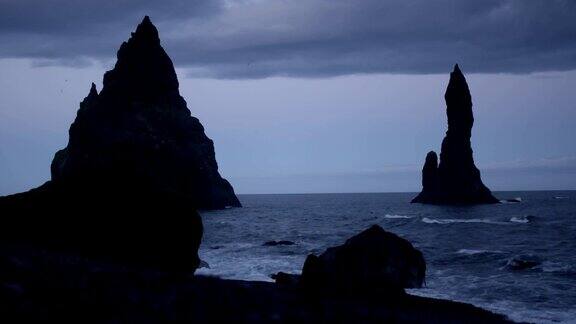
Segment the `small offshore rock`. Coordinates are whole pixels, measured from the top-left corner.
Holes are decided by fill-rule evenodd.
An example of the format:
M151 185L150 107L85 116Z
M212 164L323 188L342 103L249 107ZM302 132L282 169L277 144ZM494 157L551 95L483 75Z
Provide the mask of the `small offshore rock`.
M291 274L283 272L278 272L278 273L270 275L271 278L274 279L277 284L285 286L296 286L300 284L301 279L301 275L295 274Z
M520 255L522 256L517 256L510 259L507 263L505 267L510 270L517 271L531 269L540 265L543 262L538 257L531 255Z

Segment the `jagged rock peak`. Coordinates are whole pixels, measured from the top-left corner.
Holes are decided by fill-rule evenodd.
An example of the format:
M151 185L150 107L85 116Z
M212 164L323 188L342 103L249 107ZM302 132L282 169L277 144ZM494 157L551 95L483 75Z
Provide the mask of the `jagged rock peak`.
M131 35L130 39L122 44L117 53L117 61L113 70L107 72L104 77L104 85L102 92L106 93L109 91L121 91L128 96L133 96L139 99L144 96L147 99L167 94L177 94L179 85L173 63L161 45L158 31L147 15Z
M89 93L80 104L80 111L83 111L89 107L95 102L99 95L95 84L93 83L92 83L90 88Z
M93 83L92 82L88 97L97 97L98 95L97 89L95 84Z
M157 29L150 20L149 16L145 16L141 23L137 26L136 31L132 33L131 41L136 42L138 41L143 42L147 42L159 45L160 41L159 34Z
M185 101L179 93L177 76L171 60L160 44L157 30L146 16L127 42L123 43L118 52L118 60L113 69L105 73L103 87L99 94L93 84L88 95L81 104L77 116L70 129L68 146L57 152L51 166L52 182L67 190L90 189L116 190L134 192L143 191L185 197L191 206L201 209L214 209L240 205L231 185L219 174L212 140L206 136L203 127L197 118L192 117Z

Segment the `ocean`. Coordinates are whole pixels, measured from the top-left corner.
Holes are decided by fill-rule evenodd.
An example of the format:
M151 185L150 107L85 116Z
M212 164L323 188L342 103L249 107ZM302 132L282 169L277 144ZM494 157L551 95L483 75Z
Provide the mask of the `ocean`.
M465 302L506 315L513 320L541 323L576 322L576 191L533 191L529 192L494 192L495 196L501 199L519 198L520 202L461 207L409 204L415 193L317 194L238 195L244 207L202 213L205 231L199 255L210 267L198 269L197 273L233 279L271 281L270 275L277 272L300 273L305 258L309 253L319 254L328 247L341 244L347 239L375 223L408 240L423 253L427 263L426 288L408 290L412 294ZM511 269L512 260L533 262L533 267L521 270ZM263 246L270 240L292 240L295 245Z

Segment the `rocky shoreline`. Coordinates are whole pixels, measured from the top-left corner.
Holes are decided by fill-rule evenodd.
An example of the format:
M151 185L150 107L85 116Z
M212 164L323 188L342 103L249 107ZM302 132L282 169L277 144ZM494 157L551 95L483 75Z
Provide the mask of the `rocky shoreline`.
M87 258L72 254L65 254L35 248L3 244L0 250L0 318L5 322L43 322L47 321L85 323L118 323L201 322L362 322L459 323L510 323L505 317L468 304L444 300L420 297L404 294L375 298L368 296L312 295L296 285L251 281L227 280L217 278L164 271L145 267L114 263L101 259Z

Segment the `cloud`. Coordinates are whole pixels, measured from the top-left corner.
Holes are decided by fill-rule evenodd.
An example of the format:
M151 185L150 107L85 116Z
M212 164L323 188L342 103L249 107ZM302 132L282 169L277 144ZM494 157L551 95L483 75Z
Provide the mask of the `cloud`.
M223 78L260 78L272 76L323 77L368 73L401 73L416 74L445 73L458 61L467 72L492 73L525 73L576 69L576 2L572 0L487 0L483 1L441 0L251 0L143 1L127 0L108 3L66 0L0 0L0 57L25 57L58 64L68 61L110 60L122 40L126 38L144 14L149 14L160 30L163 43L178 66L188 68L189 76Z

